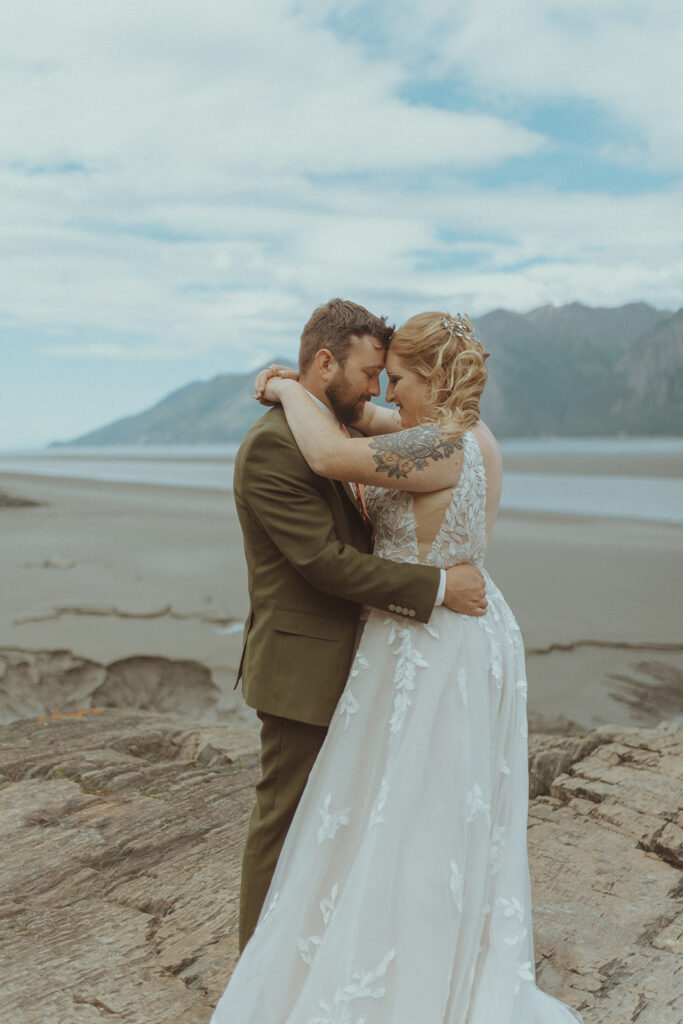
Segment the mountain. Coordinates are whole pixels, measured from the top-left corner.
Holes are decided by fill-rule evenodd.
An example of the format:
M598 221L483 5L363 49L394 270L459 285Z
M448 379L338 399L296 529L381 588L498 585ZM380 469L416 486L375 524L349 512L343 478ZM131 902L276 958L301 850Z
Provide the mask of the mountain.
M562 307L544 306L525 314L498 309L474 321L479 335L491 354L487 387L482 402L482 415L501 437L576 436L627 434L683 434L683 308L674 314L640 303L614 308L592 308L575 303ZM225 374L205 382L194 382L169 395L147 411L119 420L67 443L71 445L184 444L238 442L263 410L252 398L253 371L246 374Z
M253 372L248 374L227 374L218 376L208 381L197 381L171 393L149 409L106 425L65 444L81 446L118 445L209 444L239 441L247 430L264 411L253 398Z
M648 384L636 404L628 368L637 360L641 344L657 346L656 337L677 316L639 303L612 309L592 309L577 303L562 307L543 307L522 315L498 309L475 322L480 336L490 352L489 380L482 402L482 414L501 437L530 437L542 435L586 436L625 433L683 433L683 412L679 401L667 400L665 412L656 412L650 397L656 387L656 373L674 374L679 366L672 345L662 346L662 356L648 372ZM665 421L669 426L663 431L660 424Z
M629 350L620 362L618 368L624 387L624 397L619 399L612 410L613 416L627 418L634 424L635 432L643 433L680 434L683 429L683 308L674 315L658 325Z
M256 370L245 374L224 374L207 381L196 381L176 390L145 411L118 420L79 437L72 441L55 443L50 447L80 446L194 444L218 444L240 441L246 431L265 410L253 399L253 382ZM285 364L291 361L283 357L276 357L273 361Z

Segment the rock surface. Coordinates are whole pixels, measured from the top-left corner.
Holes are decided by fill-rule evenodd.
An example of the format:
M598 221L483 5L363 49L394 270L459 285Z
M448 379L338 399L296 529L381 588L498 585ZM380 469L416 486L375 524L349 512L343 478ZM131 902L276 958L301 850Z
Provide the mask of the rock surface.
M164 712L168 711L200 717L217 703L220 692L212 680L210 671L198 662L174 660L161 657L134 656L105 665L75 655L70 651L24 651L0 648L0 721L6 725L20 717L17 713L32 703L31 712L36 715L44 714L53 707L63 712L73 712L80 708L125 707Z
M118 659L107 664L76 655L71 650L30 650L0 647L0 726L29 716L45 714L56 708L65 713L82 709L123 707L183 714L196 719L228 719L234 724L249 727L258 726L258 719L231 687L225 694L216 683L211 669L197 660L169 658L157 655L135 655Z
M3 961L0 1018L10 1024L91 1024L108 1020L136 1024L206 1024L235 962L237 906L241 849L258 771L258 734L235 726L198 722L176 714L91 708L25 720L0 728L0 814L4 837L0 895L0 948ZM679 805L683 770L683 726L664 722L657 730L606 726L582 736L530 736L529 850L534 899L535 952L539 985L582 1011L586 1024L676 1024L681 1020L682 956L681 874L683 854Z

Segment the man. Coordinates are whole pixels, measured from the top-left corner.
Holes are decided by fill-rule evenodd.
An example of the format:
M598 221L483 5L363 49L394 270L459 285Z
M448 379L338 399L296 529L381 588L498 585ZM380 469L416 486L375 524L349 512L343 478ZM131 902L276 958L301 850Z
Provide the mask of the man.
M465 614L483 614L486 608L483 577L473 566L456 566L446 571L423 565L395 563L372 555L372 528L352 487L313 474L297 447L280 406L270 410L248 431L235 460L234 497L243 533L251 603L239 672L246 702L257 710L261 723L262 778L258 786L243 859L240 910L240 949L244 948L255 927L284 839L346 681L354 651L361 605L365 604L426 622L437 603ZM358 422L369 398L380 394L379 377L393 329L356 303L334 299L315 310L302 332L299 359L299 380L327 413L341 424Z

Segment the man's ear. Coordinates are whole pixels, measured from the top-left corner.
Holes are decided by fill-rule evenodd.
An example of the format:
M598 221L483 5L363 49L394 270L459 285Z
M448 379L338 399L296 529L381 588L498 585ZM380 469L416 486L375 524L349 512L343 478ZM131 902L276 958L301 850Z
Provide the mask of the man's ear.
M335 375L339 365L333 354L326 348L318 350L314 358L314 362L318 375L323 382L328 383Z

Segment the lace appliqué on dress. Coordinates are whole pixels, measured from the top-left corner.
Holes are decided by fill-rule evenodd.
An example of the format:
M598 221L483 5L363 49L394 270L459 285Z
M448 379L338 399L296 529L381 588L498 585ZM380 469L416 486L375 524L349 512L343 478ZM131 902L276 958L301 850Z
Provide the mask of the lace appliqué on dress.
M463 904L464 882L464 875L460 870L455 860L450 860L450 867L451 871L450 880L450 889L454 899L458 911L462 913Z
M357 650L351 670L349 679L338 705L338 714L346 716L344 728L348 729L351 717L358 712L360 704L352 692L350 684L352 679L357 678L362 671L370 667L369 662L360 649Z
M478 783L475 783L467 796L467 804L468 812L467 823L471 825L477 818L482 817L489 825L491 820L490 805L484 801L482 790Z
M313 935L306 939L300 939L298 943L299 954L304 963L310 966L313 962L315 954L322 943L322 936ZM326 929L334 911L339 889L338 884L334 883L329 896L320 901L319 907L323 920L323 924Z
M400 730L406 713L412 702L410 694L415 689L416 669L429 667L429 663L421 654L413 642L414 627L407 625L398 628L392 623L388 640L389 644L395 643L397 634L400 641L399 646L392 652L398 657L393 679L395 688L395 695L393 705L393 712L390 719L390 731L393 735Z
M348 683L343 693L338 706L338 714L347 716L344 727L347 730L352 715L356 714L359 708L359 704L351 691L350 687Z
M386 989L385 985L374 987L376 982L385 975L391 962L395 956L395 952L392 948L386 955L378 966L372 971L364 972L358 967L352 973L350 983L337 988L331 1001L320 999L319 1005L324 1015L311 1018L306 1024L365 1024L365 1018L357 1018L354 1023L350 1003L356 1000L369 998L378 999L385 995Z
M328 793L319 812L322 822L318 830L317 836L319 846L325 839L333 839L341 825L348 825L350 807L330 813L330 806L332 798L331 793Z

